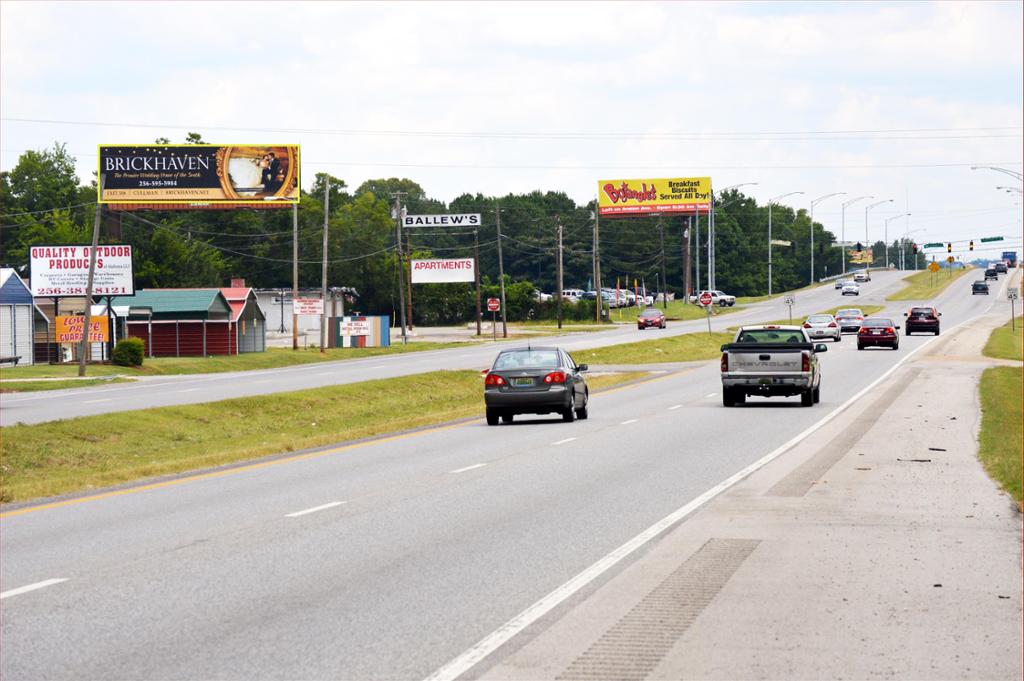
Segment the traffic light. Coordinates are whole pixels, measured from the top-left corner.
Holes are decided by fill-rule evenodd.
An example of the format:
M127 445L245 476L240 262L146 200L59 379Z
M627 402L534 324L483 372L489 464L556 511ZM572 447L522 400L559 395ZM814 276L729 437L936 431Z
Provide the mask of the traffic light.
M863 249L862 243L857 241L855 250L858 251L862 251Z
M951 243L947 243L947 253L951 253L952 251L952 245Z
M974 242L972 238L969 243L969 250L972 251L974 250Z
M912 243L912 250L915 255L918 253L918 246L915 242L913 245Z

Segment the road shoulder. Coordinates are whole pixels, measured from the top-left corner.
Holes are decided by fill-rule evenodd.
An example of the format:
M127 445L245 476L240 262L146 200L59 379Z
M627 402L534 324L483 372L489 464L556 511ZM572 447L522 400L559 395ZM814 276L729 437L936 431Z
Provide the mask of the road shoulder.
M883 675L904 678L1021 678L1021 517L1011 499L987 476L977 458L979 417L977 382L981 371L998 363L981 356L981 349L998 318L988 315L943 336L837 418L672 529L644 555L600 585L533 626L466 676L496 679L864 678Z

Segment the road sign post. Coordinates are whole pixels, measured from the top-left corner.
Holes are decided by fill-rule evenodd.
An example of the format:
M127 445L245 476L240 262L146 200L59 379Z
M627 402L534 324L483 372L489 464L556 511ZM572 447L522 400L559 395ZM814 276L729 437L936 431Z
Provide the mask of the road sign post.
M496 314L501 308L501 302L499 298L492 298L487 299L487 308L492 314L492 339L496 341Z
M792 315L792 309L795 302L795 296L791 295L786 295L784 298L784 304L788 306L789 321L791 325L793 320Z
M699 295L698 301L703 307L704 305L707 315L708 331L711 336L711 316L713 300L711 293L706 290Z
M1019 297L1019 288L1009 288L1007 292L1007 297L1010 303L1011 315L1011 329L1015 334L1015 310L1016 302Z

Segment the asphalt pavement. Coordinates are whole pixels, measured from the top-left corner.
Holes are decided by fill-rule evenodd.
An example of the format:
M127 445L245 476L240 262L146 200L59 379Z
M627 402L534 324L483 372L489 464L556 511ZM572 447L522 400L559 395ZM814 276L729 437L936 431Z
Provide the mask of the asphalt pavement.
M488 428L480 419L171 482L13 510L0 515L0 577L2 604L0 674L3 678L290 679L298 678L409 679L426 677L616 549L822 421L915 350L937 340L930 336L904 337L899 351L857 351L849 335L823 355L822 403L803 409L797 399L751 399L743 408L723 409L717 364L713 362L593 396L590 420L567 424L552 418L518 418L514 424ZM939 296L945 330L992 309L999 297L971 297L968 276ZM841 304L834 289L824 288L797 298L800 314ZM744 322L743 316L780 315L771 305L715 320L721 326ZM897 277L876 277L860 304L897 285ZM443 355L476 368L495 351L488 347L478 356ZM586 336L558 341L574 350L595 342L623 342ZM433 353L430 367L403 366L377 370L400 373L441 367ZM351 361L335 370L356 374Z
M254 371L144 378L134 383L75 389L6 395L0 401L0 425L35 423L82 416L155 407L216 401L231 398L291 391L427 372L439 369L482 369L490 366L498 348L524 344L521 338L502 342L355 360L347 360ZM672 323L664 330L639 330L630 325L605 331L530 338L533 345L550 344L559 345L575 355L578 362L586 362L584 350L664 336L678 335L708 329L706 319ZM905 272L880 271L872 273L873 281L862 286L860 297L842 296L829 284L795 294L793 317L797 322L808 314L843 304L851 307L885 303L885 296L901 287ZM743 310L711 317L711 329L721 330L740 324L786 318L789 312L781 297L750 306Z

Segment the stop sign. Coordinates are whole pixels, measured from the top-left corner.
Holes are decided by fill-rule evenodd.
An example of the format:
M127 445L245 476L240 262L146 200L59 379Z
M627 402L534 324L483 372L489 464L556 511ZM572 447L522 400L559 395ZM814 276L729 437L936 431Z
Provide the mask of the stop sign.
M494 312L499 311L501 307L500 303L500 299L496 298L487 298L487 307L488 311Z
M700 294L699 301L702 306L710 306L712 303L712 295L706 291Z

